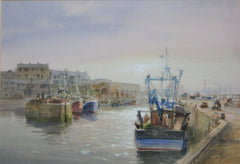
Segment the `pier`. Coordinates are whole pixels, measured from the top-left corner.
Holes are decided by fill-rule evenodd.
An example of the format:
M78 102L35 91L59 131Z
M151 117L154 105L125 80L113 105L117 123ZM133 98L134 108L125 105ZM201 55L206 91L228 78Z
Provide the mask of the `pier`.
M70 103L54 103L56 104L51 103L33 102L28 102L26 105L26 112L25 112L27 120L34 120L44 122L68 122L72 121L72 110L71 108L72 104Z
M240 114L239 103L240 103L239 99L235 99L230 107L228 106L223 106L221 111L212 110L211 108L200 108L202 101L198 100L185 103L187 110L192 111L191 116L190 127L196 129L192 131L190 138L197 140L196 144L192 144L191 141L189 147L191 147L189 152L181 159L177 161L178 164L203 163L211 163L216 164L223 163L237 163L240 159L238 155L240 148L239 144L240 136L240 120L239 118ZM213 101L203 101L207 102L210 107L213 105Z

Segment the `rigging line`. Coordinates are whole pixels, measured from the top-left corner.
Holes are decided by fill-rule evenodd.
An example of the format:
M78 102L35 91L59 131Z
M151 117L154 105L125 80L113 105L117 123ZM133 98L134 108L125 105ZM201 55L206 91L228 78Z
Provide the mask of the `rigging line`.
M170 89L172 89L174 84L173 82L171 83L168 84L170 85L166 86Z
M160 95L158 91L151 81L148 82L150 82L150 86L151 84L153 88L156 89L157 94Z

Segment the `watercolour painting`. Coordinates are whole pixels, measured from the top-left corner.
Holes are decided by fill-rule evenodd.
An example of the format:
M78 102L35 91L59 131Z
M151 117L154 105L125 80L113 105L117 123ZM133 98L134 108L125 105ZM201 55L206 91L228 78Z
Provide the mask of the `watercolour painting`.
M240 0L208 0L204 1L186 0L63 0L1 0L0 59L0 164L40 164L53 163L64 164L68 163L77 164L91 163L96 164L142 164L173 163L186 164L191 163L234 164L239 163L240 139L240 40L239 36L240 22Z

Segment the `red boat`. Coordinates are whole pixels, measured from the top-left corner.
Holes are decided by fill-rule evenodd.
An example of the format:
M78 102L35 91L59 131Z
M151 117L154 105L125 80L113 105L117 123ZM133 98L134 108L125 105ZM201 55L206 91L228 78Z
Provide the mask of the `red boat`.
M80 101L76 101L72 103L72 113L82 113L83 111L83 103Z

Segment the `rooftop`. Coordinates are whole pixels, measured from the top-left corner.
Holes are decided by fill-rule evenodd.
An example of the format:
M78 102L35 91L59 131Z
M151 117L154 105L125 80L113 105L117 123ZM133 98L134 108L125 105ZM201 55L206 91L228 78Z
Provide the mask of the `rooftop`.
M27 64L20 63L16 65L18 66L16 67L20 68L21 66L21 68L34 67L49 67L49 65L47 64L36 63L36 64L29 63Z

